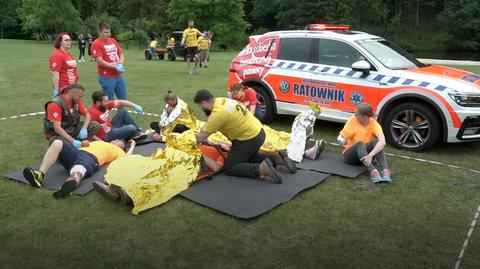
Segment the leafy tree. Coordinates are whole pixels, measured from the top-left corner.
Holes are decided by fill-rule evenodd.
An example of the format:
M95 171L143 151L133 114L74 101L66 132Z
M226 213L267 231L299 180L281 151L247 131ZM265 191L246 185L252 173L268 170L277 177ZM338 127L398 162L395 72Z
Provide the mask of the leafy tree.
M134 39L134 36L131 30L126 30L128 31L121 32L121 33L117 35L117 40L123 44L124 44L126 49L128 49L131 41Z
M23 29L35 33L42 33L50 35L65 31L66 32L77 32L83 28L83 21L81 20L78 12L69 0L59 0L55 1L43 0L22 0L22 5L18 10L19 16L23 23Z
M117 33L120 33L124 31L124 27L123 27L121 22L115 17L111 16L106 13L103 13L99 14L95 14L89 17L85 20L85 27L87 32L92 34L94 37L98 31L97 29L100 22L105 22L109 24L111 26L112 36L116 36Z
M19 0L15 0L5 1L1 0L3 1L0 1L0 38L3 39L4 35L4 29L9 27L13 27L17 25L17 15L16 10L19 6L20 2Z
M169 25L171 29L185 29L189 20L194 20L196 27L200 30L205 30L209 29L213 32L214 38L220 45L241 47L246 39L245 31L249 25L244 19L244 13L243 8L244 0L172 0L169 4L167 12L169 20Z
M449 42L454 45L464 49L476 50L480 50L480 19L478 15L480 12L480 1L457 0L455 1L449 1L446 8L439 17L440 20L449 34Z
M80 15L80 17L84 20L89 17L93 15L98 10L100 5L100 1L98 0L72 0L72 3L77 10L79 11Z

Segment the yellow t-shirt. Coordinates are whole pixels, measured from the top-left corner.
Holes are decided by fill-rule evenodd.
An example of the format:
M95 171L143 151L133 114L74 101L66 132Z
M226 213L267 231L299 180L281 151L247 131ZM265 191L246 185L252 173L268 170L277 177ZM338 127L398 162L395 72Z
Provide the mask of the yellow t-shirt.
M204 132L213 133L219 131L229 139L232 140L238 140L243 141L251 139L258 135L262 128L261 122L242 104L234 100L225 98L216 98L212 112L203 128Z
M171 39L170 37L167 41L167 46L175 46L175 39L172 37Z
M95 142L91 142L89 146L87 147L82 148L81 150L88 152L96 157L99 165L100 166L104 165L104 164L112 162L112 161L124 156L126 153L119 147L110 143L102 141L93 141Z
M358 142L363 142L366 144L370 143L372 140L384 134L382 128L378 122L372 118L370 118L369 124L365 127L360 124L357 120L355 116L349 117L349 119L342 130L341 129L340 135L346 139L347 141L345 148L343 152L344 152L353 145Z
M156 40L152 40L150 44L150 48L156 48L158 44L158 41Z
M211 43L211 40L202 36L200 36L197 41L198 43L199 50L207 50Z
M188 28L183 31L183 36L185 39L186 47L197 47L197 37L201 35L201 33L198 29L194 28Z

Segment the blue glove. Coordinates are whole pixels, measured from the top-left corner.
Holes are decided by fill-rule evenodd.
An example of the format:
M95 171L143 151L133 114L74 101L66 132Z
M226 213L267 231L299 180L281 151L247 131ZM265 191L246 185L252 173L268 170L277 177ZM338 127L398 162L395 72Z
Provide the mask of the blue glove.
M134 109L135 109L136 112L141 114L142 112L143 114L143 108L139 105L135 105Z
M77 140L75 140L71 143L75 148L80 149L81 147L81 141Z
M86 128L81 128L80 132L79 133L78 138L83 139L85 139L87 136L88 135L87 130Z
M60 94L58 93L60 93L58 89L54 89L53 91L52 98L58 95Z
M120 73L124 73L125 72L125 68L124 68L123 64L118 64L116 67L116 71Z

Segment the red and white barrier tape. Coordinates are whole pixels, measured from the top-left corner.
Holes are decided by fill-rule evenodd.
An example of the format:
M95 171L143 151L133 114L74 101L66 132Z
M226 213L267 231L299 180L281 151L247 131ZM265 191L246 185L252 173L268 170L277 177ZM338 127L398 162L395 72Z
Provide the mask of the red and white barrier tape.
M476 211L473 219L470 225L464 241L462 247L460 248L460 252L456 261L454 269L459 269L460 267L461 261L462 261L465 250L471 237L476 225L476 223L480 215L480 206L479 206Z

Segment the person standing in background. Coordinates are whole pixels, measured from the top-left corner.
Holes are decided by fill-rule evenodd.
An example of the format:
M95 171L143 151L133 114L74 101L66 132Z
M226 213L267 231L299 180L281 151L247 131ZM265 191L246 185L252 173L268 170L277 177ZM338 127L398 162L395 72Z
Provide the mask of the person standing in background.
M124 61L124 57L122 49L117 41L113 38L111 38L111 29L109 24L103 22L98 25L98 31L99 37L92 43L92 56L96 59L98 68L99 82L103 90L107 95L109 100L114 100L116 95L117 99L124 100L127 98L127 91L125 78L123 76L125 69L123 65Z
M83 34L79 34L78 37L79 55L79 62L85 62L84 55L85 57L85 50L87 42L84 38Z
M52 98L53 97L61 93L63 89L77 83L79 79L77 67L77 62L74 57L70 54L69 50L70 50L72 41L69 33L64 32L57 34L55 41L55 49L52 53L49 59L49 65L51 73L51 78L53 90Z
M87 34L88 42L88 54L90 58L90 61L93 61L94 60L92 56L92 51L91 49L93 41L93 36L89 33Z

